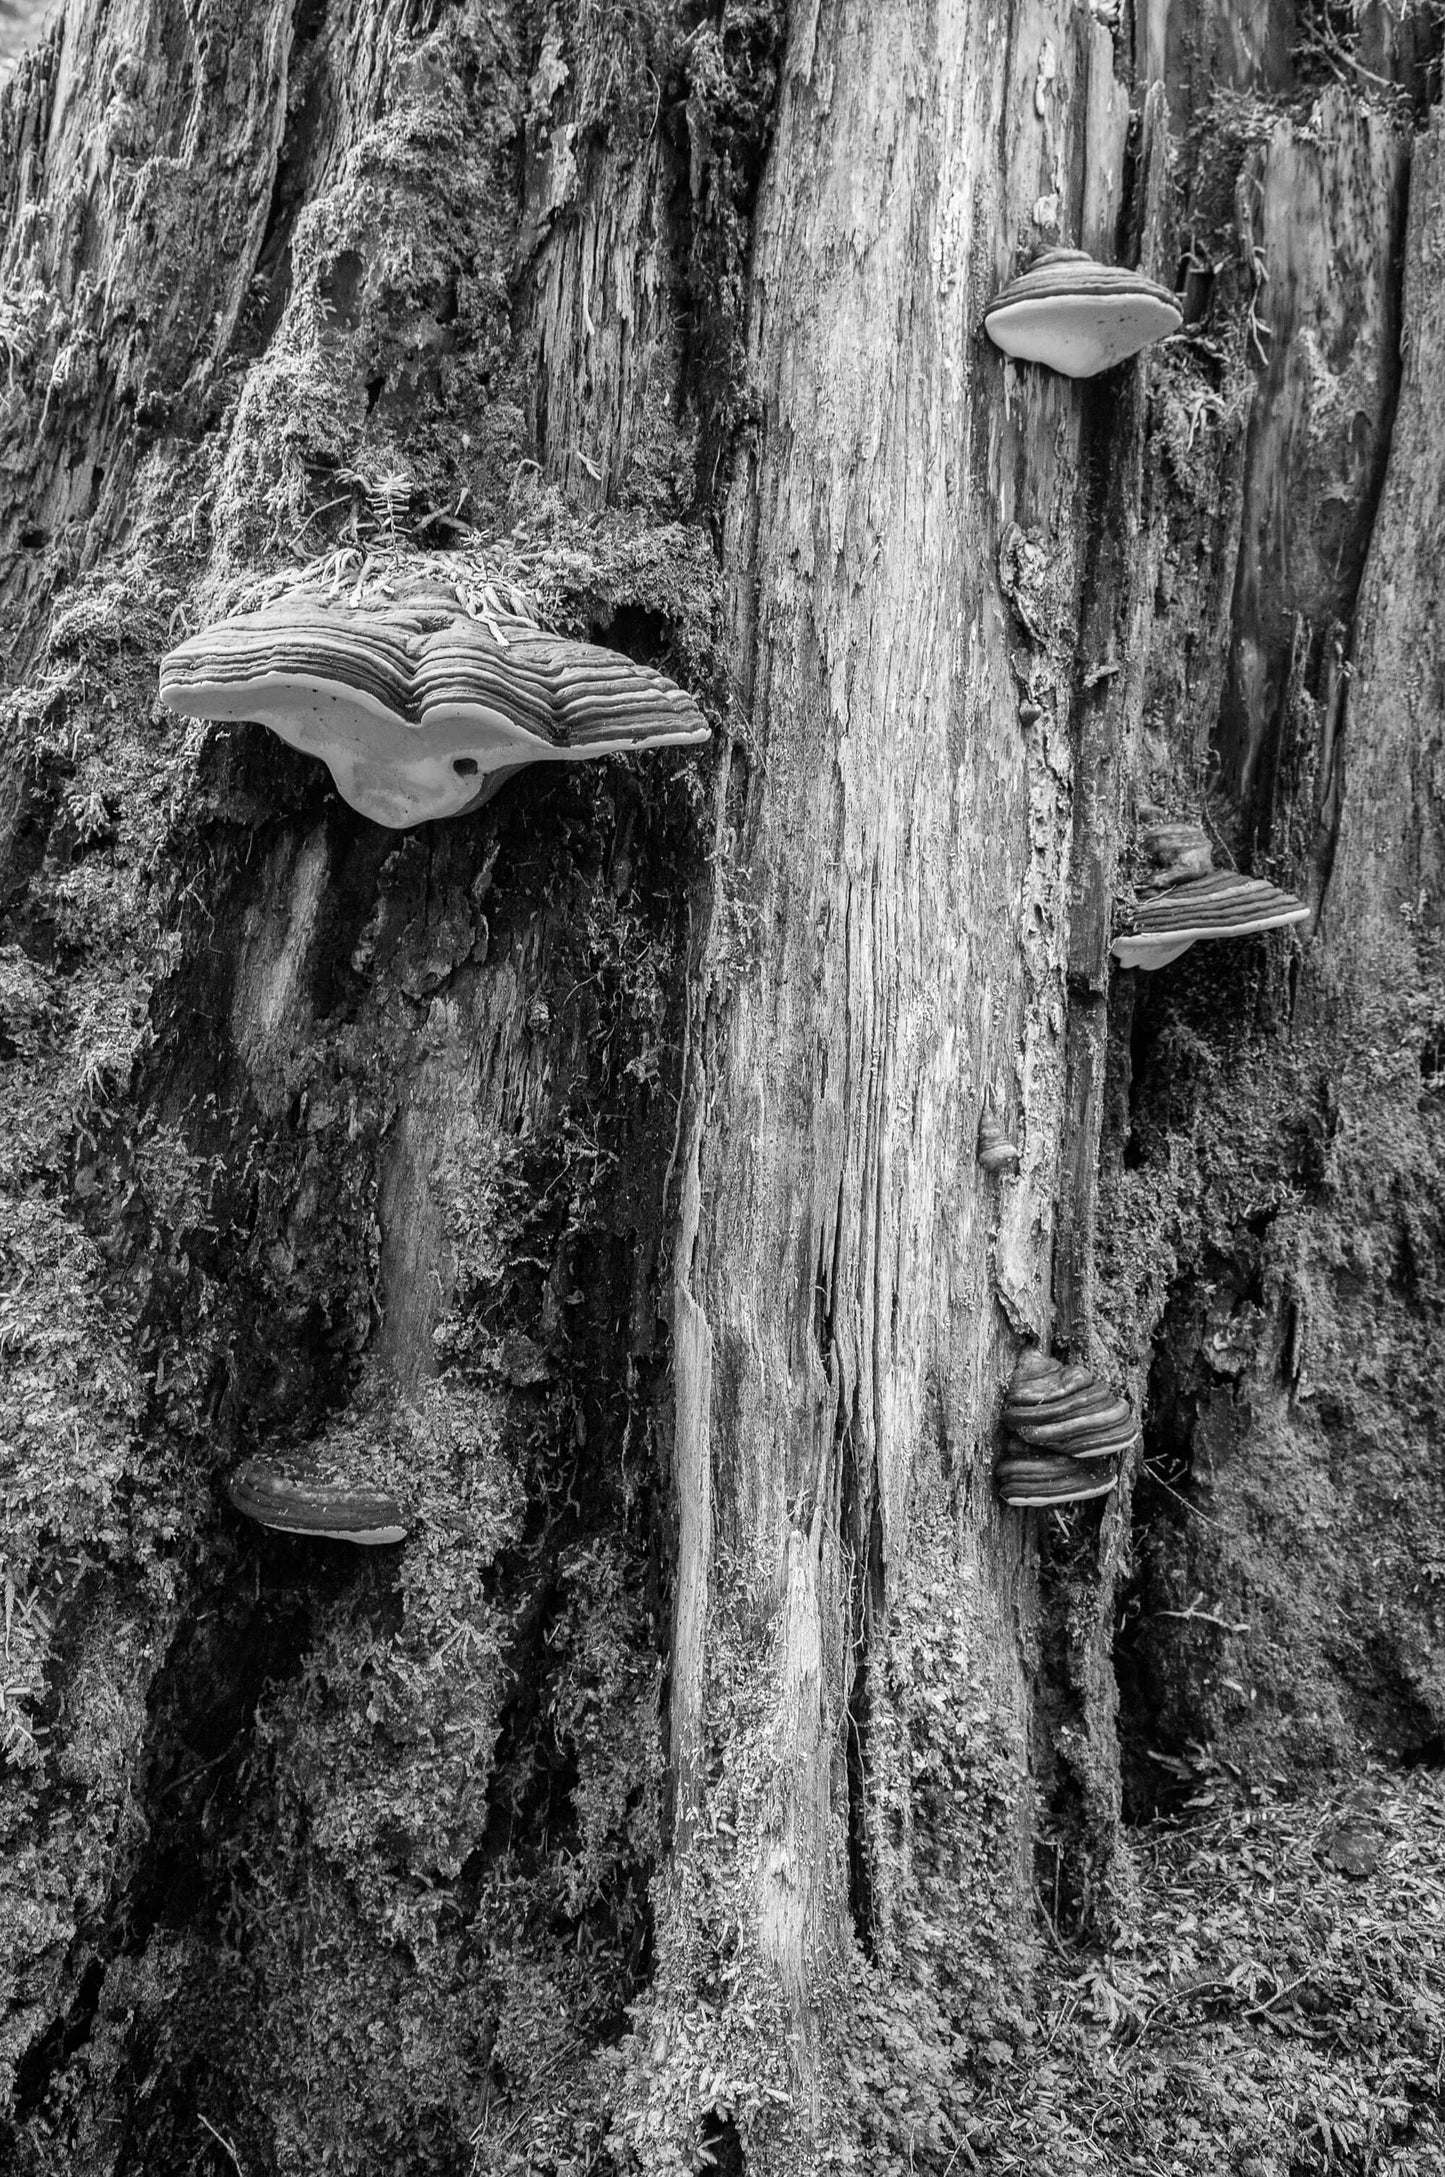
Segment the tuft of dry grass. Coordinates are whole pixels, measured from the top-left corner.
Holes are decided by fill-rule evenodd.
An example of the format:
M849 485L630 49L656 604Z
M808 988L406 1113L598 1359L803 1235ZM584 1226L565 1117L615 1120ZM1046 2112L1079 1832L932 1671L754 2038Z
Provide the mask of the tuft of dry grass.
M1127 2171L1135 2177L1325 2177L1441 2177L1445 2157L1445 1776L1370 1768L1350 1783L1297 1799L1217 1778L1187 1821L1135 1831L1142 1910L1132 1937L1106 1952L1051 1951L1042 1970L1034 2029L1016 2042L989 2044L990 2083L968 2128L969 2150L984 2169L1080 2177Z

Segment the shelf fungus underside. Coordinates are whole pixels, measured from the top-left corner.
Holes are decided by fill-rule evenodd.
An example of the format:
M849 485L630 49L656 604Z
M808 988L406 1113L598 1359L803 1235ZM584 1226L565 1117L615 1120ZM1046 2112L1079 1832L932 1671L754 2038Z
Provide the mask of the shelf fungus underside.
M1307 918L1310 910L1299 898L1262 880L1244 877L1232 872L1220 872L1179 884L1136 908L1130 928L1116 937L1110 950L1121 966L1151 970L1163 967L1198 941L1239 937L1291 925Z
M700 744L711 730L691 697L664 675L611 650L547 634L526 620L475 618L447 586L427 583L362 606L325 587L297 586L262 609L203 629L168 654L161 664L160 699L176 712L209 720L259 722L292 746L325 762L343 799L363 814L392 829L461 814L486 802L509 775L531 763L573 761L653 747Z
M400 1504L386 1491L358 1485L313 1459L249 1459L236 1470L229 1483L230 1498L239 1511L270 1530L309 1538L341 1541L364 1546L392 1545L404 1541L407 1529Z
M1059 249L1043 253L1024 273L1005 287L985 309L983 327L994 344L1014 359L1036 362L1070 378L1092 377L1134 356L1151 343L1178 330L1183 316L1172 293L1139 272L1102 265L1082 251Z

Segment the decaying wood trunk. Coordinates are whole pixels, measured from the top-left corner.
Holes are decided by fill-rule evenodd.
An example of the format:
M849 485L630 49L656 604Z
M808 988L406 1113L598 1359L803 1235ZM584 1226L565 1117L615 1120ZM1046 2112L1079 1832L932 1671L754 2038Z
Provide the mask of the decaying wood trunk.
M1030 2034L1040 1956L1139 1941L1133 1833L1216 1764L1301 1789L1362 1759L1430 1760L1445 1733L1442 1259L1440 414L1445 181L1431 17L1298 33L1293 11L900 0L299 0L73 0L0 96L0 592L5 608L0 976L0 1479L5 1497L0 2160L21 2172L841 2169L950 2171L1007 2156L979 2083ZM192 729L155 705L159 655L278 568L479 548L560 624L661 666L696 692L716 729L709 751L526 773L476 816L396 836L347 809L322 769L254 728ZM1185 331L1143 361L1082 384L1005 362L979 333L982 304L1033 246L1063 239L1182 288ZM1002 1511L990 1489L1002 1387L1026 1341L1088 1360L1139 1400L1146 1440L1112 1499L1049 1521ZM1305 933L1200 947L1163 974L1121 973L1107 951L1140 807L1207 821L1222 858L1293 884L1315 911ZM406 1478L415 1531L403 1551L347 1554L246 1530L224 1492L239 1457L319 1439ZM976 1164L986 1102L1021 1146L1017 1176Z

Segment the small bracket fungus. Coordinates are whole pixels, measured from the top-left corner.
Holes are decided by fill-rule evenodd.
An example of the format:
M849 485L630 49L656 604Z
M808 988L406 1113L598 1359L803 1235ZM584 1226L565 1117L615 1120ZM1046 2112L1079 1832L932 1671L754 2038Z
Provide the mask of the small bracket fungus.
M244 1461L229 1481L229 1494L237 1510L271 1530L310 1538L334 1540L366 1546L395 1544L404 1540L407 1529L401 1506L395 1497L383 1490L361 1486L317 1458L301 1454Z
M1111 951L1121 966L1155 970L1169 963L1200 939L1226 939L1283 927L1306 919L1310 909L1295 896L1263 880L1249 878L1234 872L1217 872L1175 884L1135 907L1129 927L1113 940Z
M1040 1508L1095 1499L1110 1494L1117 1487L1117 1473L1111 1469L1103 1474L1081 1468L1068 1455L1025 1455L1017 1453L1000 1459L995 1470L995 1486L1004 1505L1019 1508Z
M1140 848L1152 867L1147 883L1151 891L1166 888L1213 872L1212 845L1202 826L1186 822L1166 822L1152 825L1140 834Z
M188 638L161 661L160 697L173 710L203 719L262 722L287 743L326 762L342 798L361 813L393 829L463 813L484 804L511 773L531 763L573 761L644 748L702 743L711 731L691 697L665 676L614 651L550 634L522 618L474 613L459 590L429 572L363 591L301 581L256 611L217 623Z
M987 305L982 326L992 341L1010 357L1037 362L1072 378L1091 377L1135 355L1152 342L1179 329L1183 315L1171 292L1137 271L1102 265L1083 251L1059 248L1043 252Z
M995 1486L1005 1504L1045 1506L1092 1499L1107 1494L1116 1484L1120 1459L1136 1442L1140 1428L1131 1403L1081 1365L1065 1365L1033 1348L1020 1357L1005 1400L1002 1417L1010 1439L995 1468Z
M977 1144L977 1162L989 1174L1017 1170L1020 1160L1019 1149L1006 1135L1003 1125L991 1109L986 1106L980 1116Z

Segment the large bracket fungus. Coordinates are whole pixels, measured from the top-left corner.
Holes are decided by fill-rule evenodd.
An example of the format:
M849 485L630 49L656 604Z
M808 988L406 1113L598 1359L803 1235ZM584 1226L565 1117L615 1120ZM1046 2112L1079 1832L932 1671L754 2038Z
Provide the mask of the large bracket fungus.
M1010 1439L995 1468L995 1486L1005 1505L1042 1507L1091 1499L1108 1494L1116 1485L1120 1460L1138 1439L1139 1425L1132 1404L1081 1364L1066 1365L1034 1348L1021 1355L1006 1395L1002 1418Z
M1038 363L1072 378L1092 377L1132 357L1149 344L1180 329L1183 314L1171 292L1139 272L1102 265L1083 251L1058 247L1042 253L986 306L982 326L992 341L1010 357Z
M1310 908L1295 896L1266 882L1229 871L1213 872L1207 836L1200 827L1183 823L1155 826L1140 840L1147 858L1156 866L1150 882L1153 895L1134 907L1128 927L1112 942L1113 957L1123 966L1154 970L1166 965L1199 940L1235 937L1291 925L1307 918Z
M458 589L430 574L377 586L370 594L301 581L257 610L208 626L173 649L161 662L160 699L178 713L212 720L261 722L291 745L326 762L342 798L363 814L393 829L460 814L484 804L512 772L536 762L574 761L645 748L702 743L711 731L693 699L664 675L605 648L558 637L519 617L475 613Z
M408 1530L401 1504L388 1491L364 1486L311 1453L254 1458L243 1463L230 1478L229 1493L235 1508L268 1529L313 1539L337 1540L368 1547L402 1542Z

